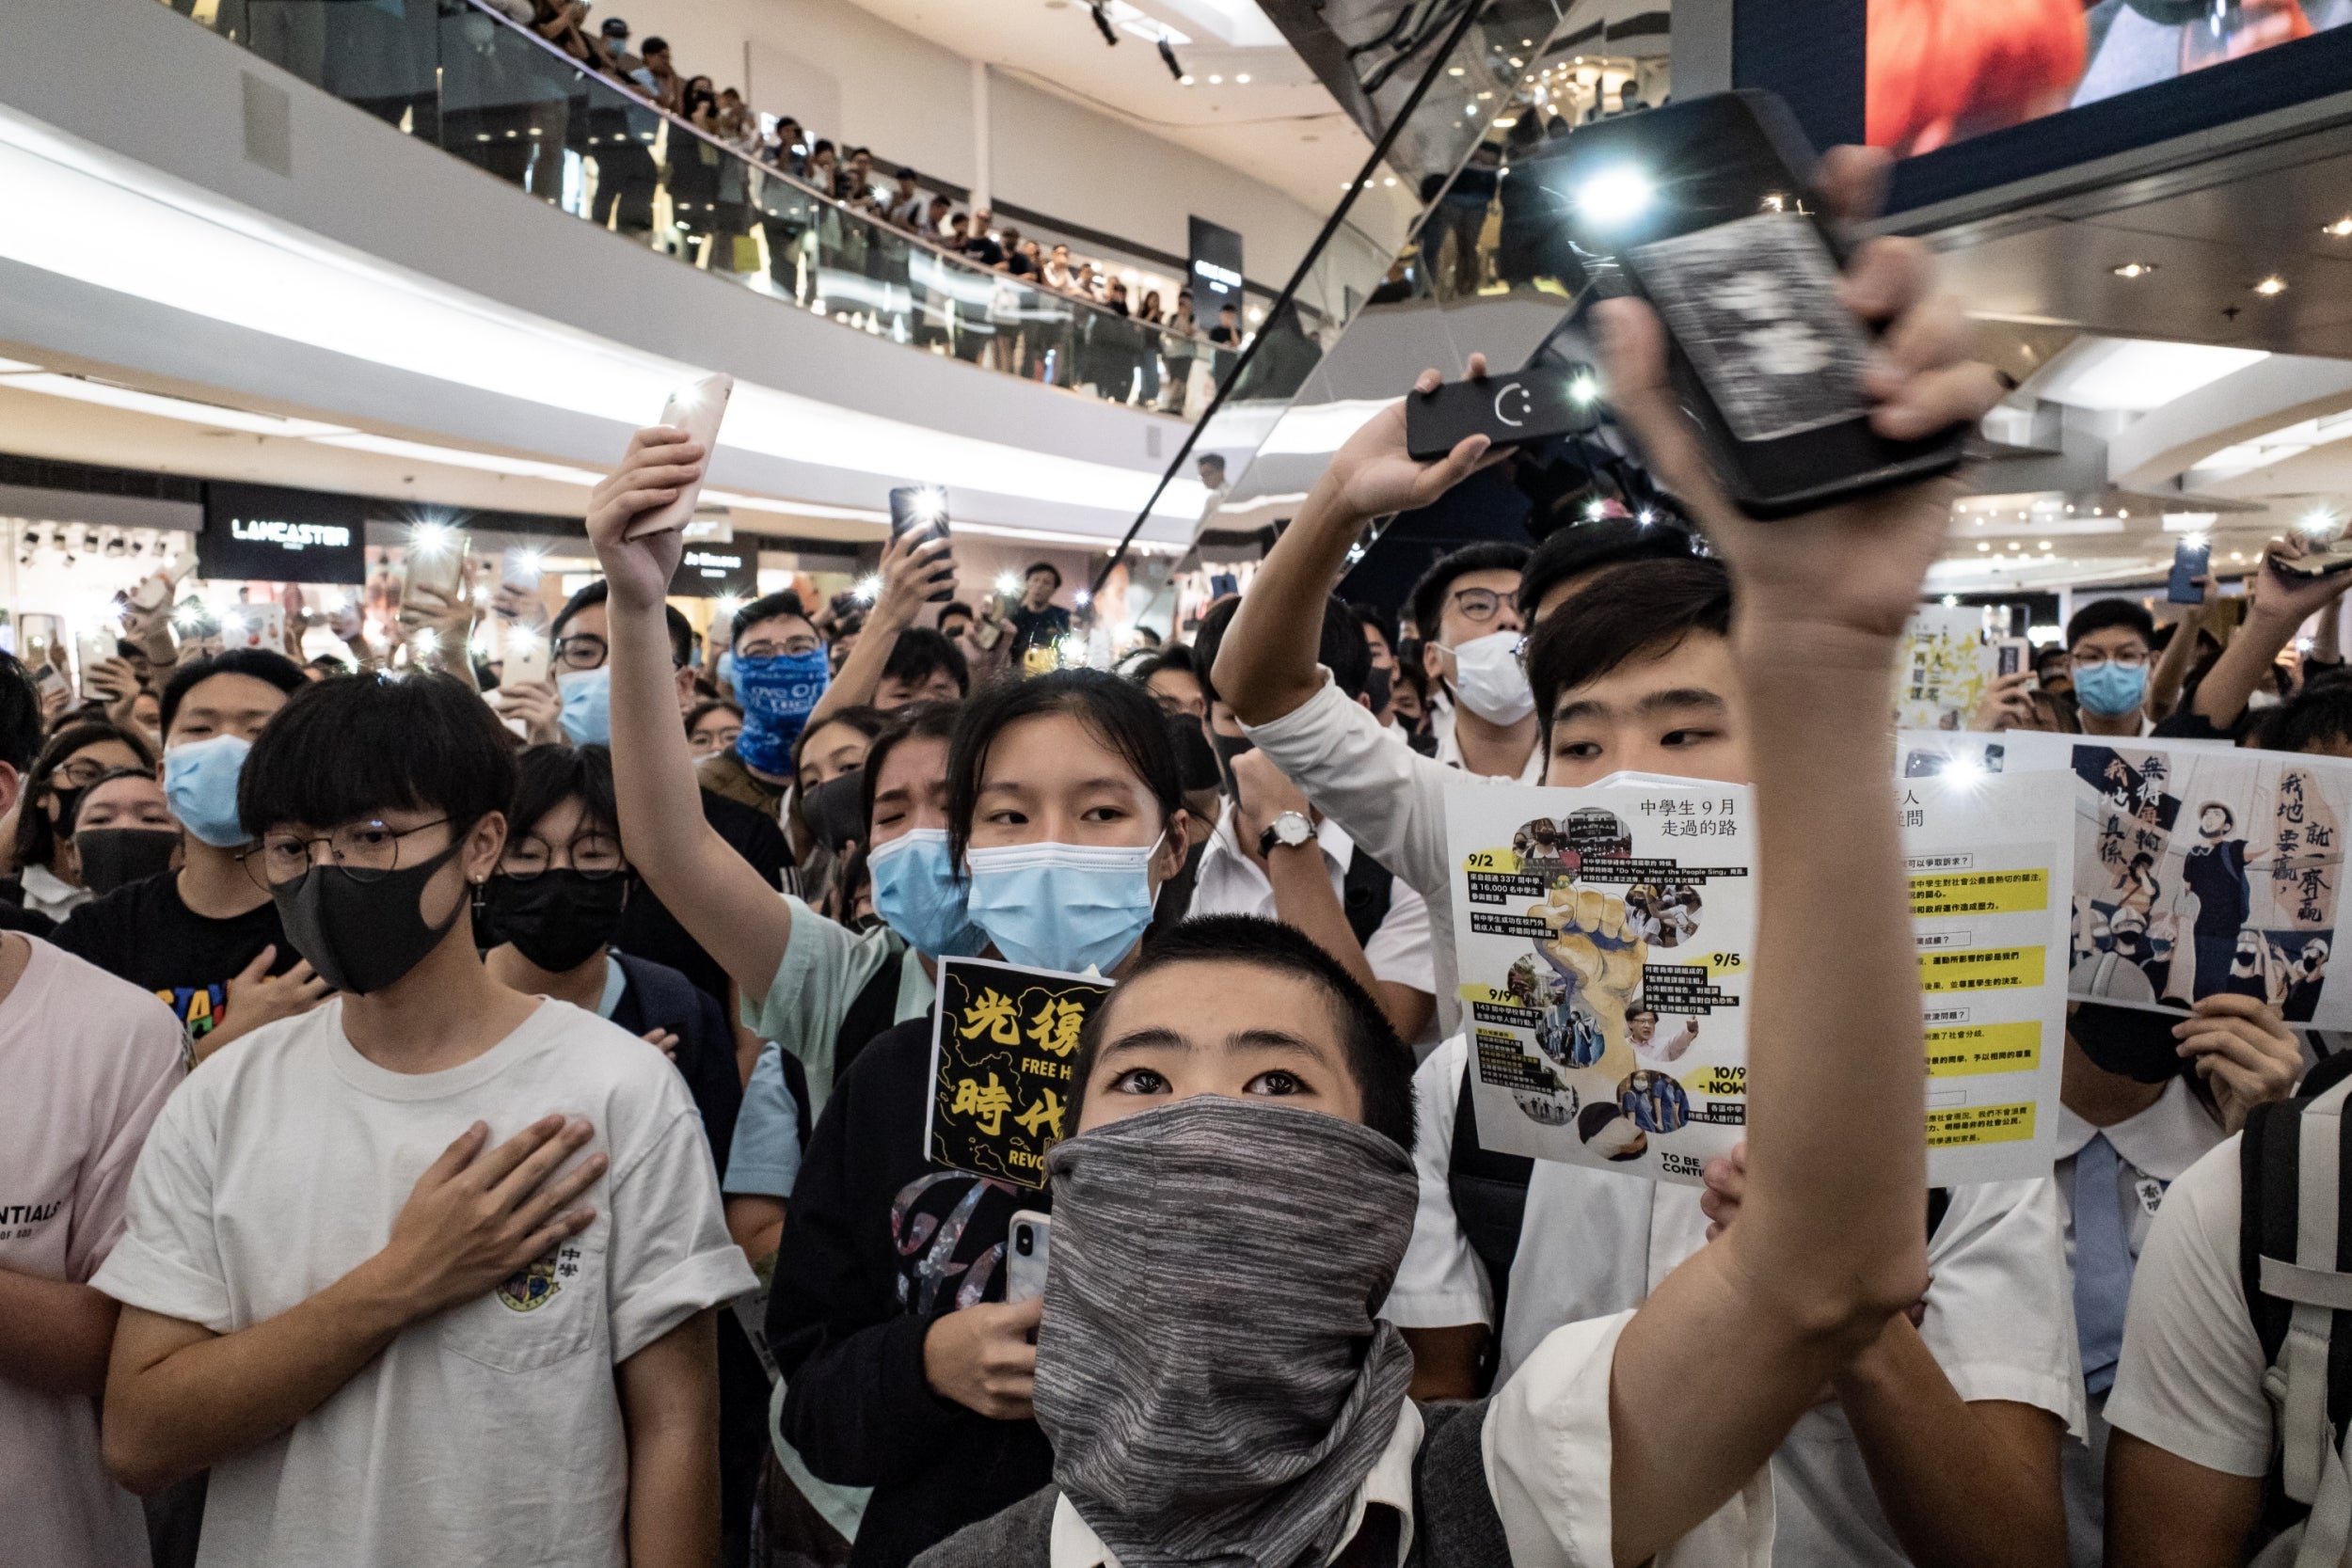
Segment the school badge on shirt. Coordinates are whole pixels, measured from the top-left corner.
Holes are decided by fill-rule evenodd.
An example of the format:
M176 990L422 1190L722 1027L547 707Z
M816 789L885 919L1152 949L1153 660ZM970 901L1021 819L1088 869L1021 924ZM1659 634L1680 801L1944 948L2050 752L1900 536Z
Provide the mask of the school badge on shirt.
M516 1312L531 1312L547 1304L560 1292L563 1281L579 1274L580 1248L568 1243L526 1266L502 1283L496 1291L499 1301Z

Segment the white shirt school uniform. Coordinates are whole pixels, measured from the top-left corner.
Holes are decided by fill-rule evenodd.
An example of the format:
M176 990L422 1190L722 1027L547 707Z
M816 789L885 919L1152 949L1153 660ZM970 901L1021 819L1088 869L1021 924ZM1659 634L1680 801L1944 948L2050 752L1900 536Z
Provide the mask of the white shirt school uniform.
M2051 1411L2079 1438L2083 1428L2082 1387L2063 1269L2057 1193L2048 1180L1954 1187L1949 1209L1930 1243L1931 1288L1920 1336L1963 1401L2010 1401ZM1708 1222L1699 1207L1700 1190L1541 1160L1534 1163L1501 1337L1498 1387L1520 1372L1549 1333L1565 1323L1637 1307L1668 1273L1703 1245ZM1772 1466L1778 1511L1773 1550L1785 1563L1907 1568L1909 1560L1879 1505L1850 1422L1834 1402L1806 1412L1776 1452ZM1492 1321L1490 1291L1454 1215L1445 1178L1467 1047L1458 1036L1434 1053L1417 1076L1416 1159L1422 1193L1415 1231L1398 1283L1379 1314L1403 1326L1441 1326Z
M611 1165L581 1198L596 1214L589 1227L491 1291L411 1324L348 1383L284 1433L212 1465L199 1568L397 1568L413 1563L564 1562L569 1568L624 1568L628 1453L613 1368L699 1312L755 1288L756 1280L725 1230L707 1146L685 1083L660 1052L590 1013L550 999L485 1054L445 1071L404 1075L368 1061L345 1037L339 998L258 1031L215 1054L164 1107L132 1177L127 1231L92 1283L116 1300L229 1335L309 1300L382 1249L419 1177L475 1119L488 1123L493 1147L552 1111L586 1117Z
M1476 776L1393 743L1385 725L1331 682L1327 669L1318 669L1323 683L1317 693L1290 713L1263 725L1243 725L1246 736L1331 821L1422 898L1433 914L1430 927L1437 1027L1440 1038L1460 1028L1459 982L1450 897L1444 799L1448 785ZM1541 782L1543 759L1538 746L1529 761L1533 775L1518 782Z
M1456 736L1457 710L1453 701L1440 691L1430 696L1431 733L1438 742L1434 760L1451 768L1467 769L1467 764ZM1546 771L1546 760L1539 743L1530 747L1530 754L1516 782L1530 784L1541 784Z
M2112 1148L2116 1177L2111 1196L2132 1258L2139 1260L2167 1190L2223 1138L2220 1126L2190 1089L2185 1078L2175 1078L2149 1108L2121 1123L2101 1130L2060 1106L2054 1177L2061 1203L2071 1313L2076 1241L2077 1164L2094 1135L2103 1135ZM2070 1559L2076 1568L2099 1568L2104 1557L2104 1476L2110 1393L2089 1396L2087 1442L2067 1447L2060 1458L2068 1516ZM2142 1289L2136 1270L2130 1295L2136 1300Z

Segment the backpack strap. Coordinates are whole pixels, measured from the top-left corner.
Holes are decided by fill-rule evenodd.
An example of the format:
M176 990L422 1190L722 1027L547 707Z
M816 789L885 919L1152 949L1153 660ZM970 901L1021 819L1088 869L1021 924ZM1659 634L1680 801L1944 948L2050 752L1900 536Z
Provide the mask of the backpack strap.
M1448 1189L1461 1231L1487 1274L1495 1310L1495 1332L1489 1340L1489 1357L1481 1373L1491 1376L1493 1356L1500 1342L1511 1273L1519 1241L1534 1163L1529 1157L1490 1150L1480 1142L1472 1089L1475 1065L1467 1061L1459 1085L1448 1166Z
M1345 916L1359 943L1367 945L1388 917L1393 899L1393 874L1359 847L1353 855L1343 880L1343 900Z
M1926 1234L1931 1244L1951 1206L1952 1195L1947 1187L1934 1187L1928 1190L1927 1198Z

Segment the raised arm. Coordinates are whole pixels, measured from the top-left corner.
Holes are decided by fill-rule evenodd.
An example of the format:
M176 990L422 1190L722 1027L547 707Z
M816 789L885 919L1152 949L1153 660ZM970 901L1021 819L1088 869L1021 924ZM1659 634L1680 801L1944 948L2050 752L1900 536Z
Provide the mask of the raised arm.
M791 938L790 906L705 819L691 752L679 721L664 608L666 590L683 549L683 532L669 530L634 540L624 537L629 524L645 512L663 505L703 471L704 450L680 431L658 427L638 431L616 471L595 489L588 520L589 534L612 587L608 603L613 766L622 840L630 863L659 898L750 998L766 995Z
M1892 784L1895 754L1885 713L1899 632L1945 535L1956 485L1944 481L1869 498L1807 516L1757 525L1724 501L1666 382L1663 331L1646 306L1621 300L1601 308L1612 400L1661 480L1702 524L1733 570L1738 598L1733 638L1751 749L1761 903L1749 1025L1747 1207L1740 1226L1678 1267L1647 1300L1617 1342L1611 1385L1613 1552L1618 1564L1642 1562L1711 1514L1761 1467L1831 1375L1925 1287L1922 1009ZM1882 240L1858 252L1844 293L1857 313L1891 324L1867 383L1882 434L1913 438L1981 415L1998 393L1989 371L1958 362L1963 329L1957 311L1927 304L1931 263L1915 243Z
M2250 695L2269 678L2271 667L2306 619L2321 610L2332 610L2352 581L2352 573L2341 572L2313 580L2285 578L2271 563L2272 560L2297 561L2310 551L2300 536L2274 538L2266 548L2264 566L2249 582L2250 602L2246 619L2199 687L2192 704L2193 711L2217 729L2229 730L2243 717Z
M2150 673L2143 707L2150 721L2162 721L2176 709L2207 616L2218 594L2219 578L2211 573L2194 579L2202 595L2201 605L2185 608L2175 622L2173 635Z
M931 538L910 544L917 536L910 532L892 538L880 563L882 586L866 619L864 631L805 723L803 733L812 732L841 709L870 704L899 635L914 624L930 594L952 583L954 566L948 539Z

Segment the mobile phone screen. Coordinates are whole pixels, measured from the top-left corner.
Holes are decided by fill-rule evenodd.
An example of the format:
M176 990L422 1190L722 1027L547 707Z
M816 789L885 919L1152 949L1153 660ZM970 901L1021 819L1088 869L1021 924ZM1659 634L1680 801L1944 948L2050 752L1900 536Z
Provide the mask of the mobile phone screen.
M2196 579L2206 575L2211 548L2209 542L2185 540L2177 544L2168 583L2168 602L2178 604L2198 604L2202 602L2202 591Z

